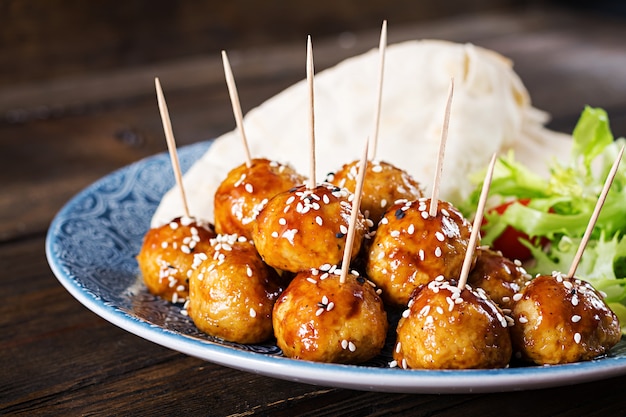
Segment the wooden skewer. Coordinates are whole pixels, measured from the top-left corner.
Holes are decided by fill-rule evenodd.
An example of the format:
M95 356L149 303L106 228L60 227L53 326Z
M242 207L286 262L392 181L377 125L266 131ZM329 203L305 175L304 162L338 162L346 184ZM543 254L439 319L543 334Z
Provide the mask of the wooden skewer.
M246 159L246 164L248 168L252 165L252 160L243 124L243 116L235 81L226 51L222 50L222 57L226 81L236 123L244 148Z
M445 111L438 157L433 183L433 186L429 210L429 214L432 218L437 215L438 199L442 171L443 169L443 162L448 133L451 105L454 89L454 79L452 76L450 83L447 101Z
M573 278L589 240L594 227L613 181L616 174L624 152L624 147L623 145L607 176L602 190L584 234L573 260L566 278Z
M485 207L496 161L496 154L494 154L491 159L483 184L479 201L467 250L459 277L458 288L462 290L465 287L470 270L472 257L474 252L480 231L482 221Z
M316 168L315 147L315 135L314 102L314 70L311 38L310 34L307 38L307 53L306 70L309 93L309 124L310 146L310 172L308 186L307 188L311 190L316 187L316 176L315 172Z
M378 84L375 112L373 133L371 138L372 142L370 160L375 159L377 150L379 128L381 107L384 72L385 55L387 42L387 22L385 19L382 25L379 46L379 61Z
M161 86L160 82L158 77L155 77L155 84L159 108L167 144L176 182L180 190L185 217L190 217L185 190L183 184L181 171L171 122L167 106Z
M358 215L360 211L360 206L362 195L362 191L365 174L367 166L367 160L369 141L366 141L364 152L359 167L359 174L357 180L354 197L352 203L351 214L346 241L346 245L344 249L340 279L340 285L345 282L350 266L350 261L352 254L352 248L354 240Z

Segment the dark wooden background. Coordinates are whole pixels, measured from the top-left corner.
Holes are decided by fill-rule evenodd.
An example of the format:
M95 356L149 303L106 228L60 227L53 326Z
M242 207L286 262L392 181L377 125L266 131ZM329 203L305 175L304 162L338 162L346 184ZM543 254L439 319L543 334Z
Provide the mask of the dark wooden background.
M389 42L420 38L439 38L485 46L512 58L536 105L552 114L551 128L569 133L585 104L606 108L616 134L626 136L626 19L621 1L575 2L484 0L440 2L376 1L257 2L240 0L231 2L0 0L0 299L0 414L21 415L433 415L532 415L537 416L624 415L626 400L618 388L626 383L626 377L536 391L477 395L413 395L370 393L298 384L231 370L168 350L117 328L84 308L63 289L47 266L43 247L48 224L66 201L88 184L122 166L166 149L154 93L153 76L161 76L178 142L180 146L214 137L235 127L218 51L227 48L237 77L244 112L304 77L304 41L307 34L314 35L318 71L377 45L381 20L389 19Z

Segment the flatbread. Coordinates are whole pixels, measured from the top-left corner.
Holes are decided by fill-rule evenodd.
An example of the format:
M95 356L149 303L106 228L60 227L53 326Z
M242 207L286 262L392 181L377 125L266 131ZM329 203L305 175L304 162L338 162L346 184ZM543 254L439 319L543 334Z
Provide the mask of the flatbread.
M501 154L514 148L516 158L537 172L545 172L547 159L555 155L569 155L570 136L545 129L548 114L533 107L528 93L509 60L495 52L470 44L462 44L436 40L416 40L391 45L387 47L377 154L376 159L386 161L406 170L429 191L434 173L450 79L454 77L455 86L441 186L440 197L453 203L467 197L473 188L469 181L469 175L484 168L495 151ZM315 75L315 124L317 168L316 173L318 180L347 163L359 158L366 140L373 130L378 72L378 51L374 49L366 53L346 60ZM290 164L305 176L309 174L308 131L308 96L306 80L302 80L249 112L243 120L252 155ZM231 169L244 162L244 154L238 133L231 131L221 136L183 177L192 215L210 222L213 218L213 196L219 184ZM158 226L183 213L178 190L172 189L164 196L152 220L152 226Z

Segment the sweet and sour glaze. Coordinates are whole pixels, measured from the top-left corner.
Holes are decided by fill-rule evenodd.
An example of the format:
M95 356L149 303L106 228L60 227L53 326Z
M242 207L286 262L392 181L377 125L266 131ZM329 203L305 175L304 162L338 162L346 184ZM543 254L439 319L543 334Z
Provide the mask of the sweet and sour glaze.
M429 213L430 199L422 198L414 201L398 202L390 207L380 222L369 249L366 266L367 276L381 288L385 303L397 307L403 307L407 305L414 290L422 284L426 284L441 275L447 278L454 278L459 276L469 243L472 226L454 206L444 201L439 201L436 215L431 217Z
M507 366L511 358L512 348L507 319L500 309L483 291L466 286L461 290L452 282L440 278L420 287L399 321L397 329L397 339L393 355L395 365L402 368L443 369L499 368Z
M188 298L188 281L191 276L195 253L211 251L210 239L216 236L211 225L196 220L188 217L179 217L164 225L149 229L144 237L140 251L136 258L143 279L149 291L153 294L172 302L181 302Z
M340 271L328 265L320 269L312 269L298 273L278 299L274 307L273 325L277 343L287 357L320 362L347 363L361 363L378 355L384 346L387 334L388 324L386 312L384 306L373 285L364 278L353 274L348 274L345 282L340 283Z
M513 344L516 354L522 359L539 364L551 364L568 363L589 360L606 353L612 347L619 342L621 335L620 325L616 316L603 300L603 296L588 283L579 279L566 277L559 273L537 276L526 285L520 293L516 294L512 311L515 324L511 329Z
M251 239L256 217L262 209L273 196L303 183L305 179L292 168L287 165L261 158L252 159L249 168L245 163L231 170L226 177L220 184L214 196L214 220L216 232L220 234L237 234Z
M266 263L273 267L284 271L297 272L319 267L324 264L339 264L343 256L352 210L352 199L354 195L346 190L329 184L322 184L310 190L304 185L279 194L272 198L257 217L253 234L253 239L257 249ZM359 212L355 227L355 237L352 248L353 258L358 254L364 236L367 231L366 220Z
M423 190L420 184L406 172L386 162L373 160L368 162L364 179L362 191L361 210L367 218L371 219L374 224L378 224L387 209L398 200L414 200L423 197ZM341 169L327 177L327 181L339 187L345 188L354 193L355 192L358 175L359 160L344 165Z
M233 235L220 235L211 241L213 253L197 254L193 273L190 280L190 296L186 311L198 328L208 334L229 341L241 343L260 343L269 339L273 335L272 318L272 309L277 298L284 288L276 271L266 265L261 259L252 243L244 237Z

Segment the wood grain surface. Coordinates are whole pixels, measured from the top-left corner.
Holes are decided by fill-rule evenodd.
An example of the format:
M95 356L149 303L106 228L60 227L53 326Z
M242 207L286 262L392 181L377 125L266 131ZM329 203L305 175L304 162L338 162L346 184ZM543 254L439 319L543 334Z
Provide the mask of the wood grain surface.
M494 394L414 395L362 392L295 383L239 371L196 359L159 346L117 328L83 307L59 284L46 263L44 248L45 233L54 215L68 199L90 183L120 167L166 149L153 88L154 75L161 77L179 146L209 139L235 127L218 52L96 72L85 72L0 86L0 349L0 415L296 415L533 416L600 416L625 415L626 400L618 387L626 383L626 376L558 388ZM425 22L389 24L389 43L418 38L438 38L483 45L510 57L531 94L535 106L552 114L551 128L569 133L585 104L606 108L616 136L626 136L626 20L622 17L548 8L533 8L520 11L465 14ZM229 51L244 112L304 77L304 42L274 40L261 46L239 47ZM316 66L319 70L377 45L379 22L351 31L351 46L342 48L344 38L329 31L316 42Z

